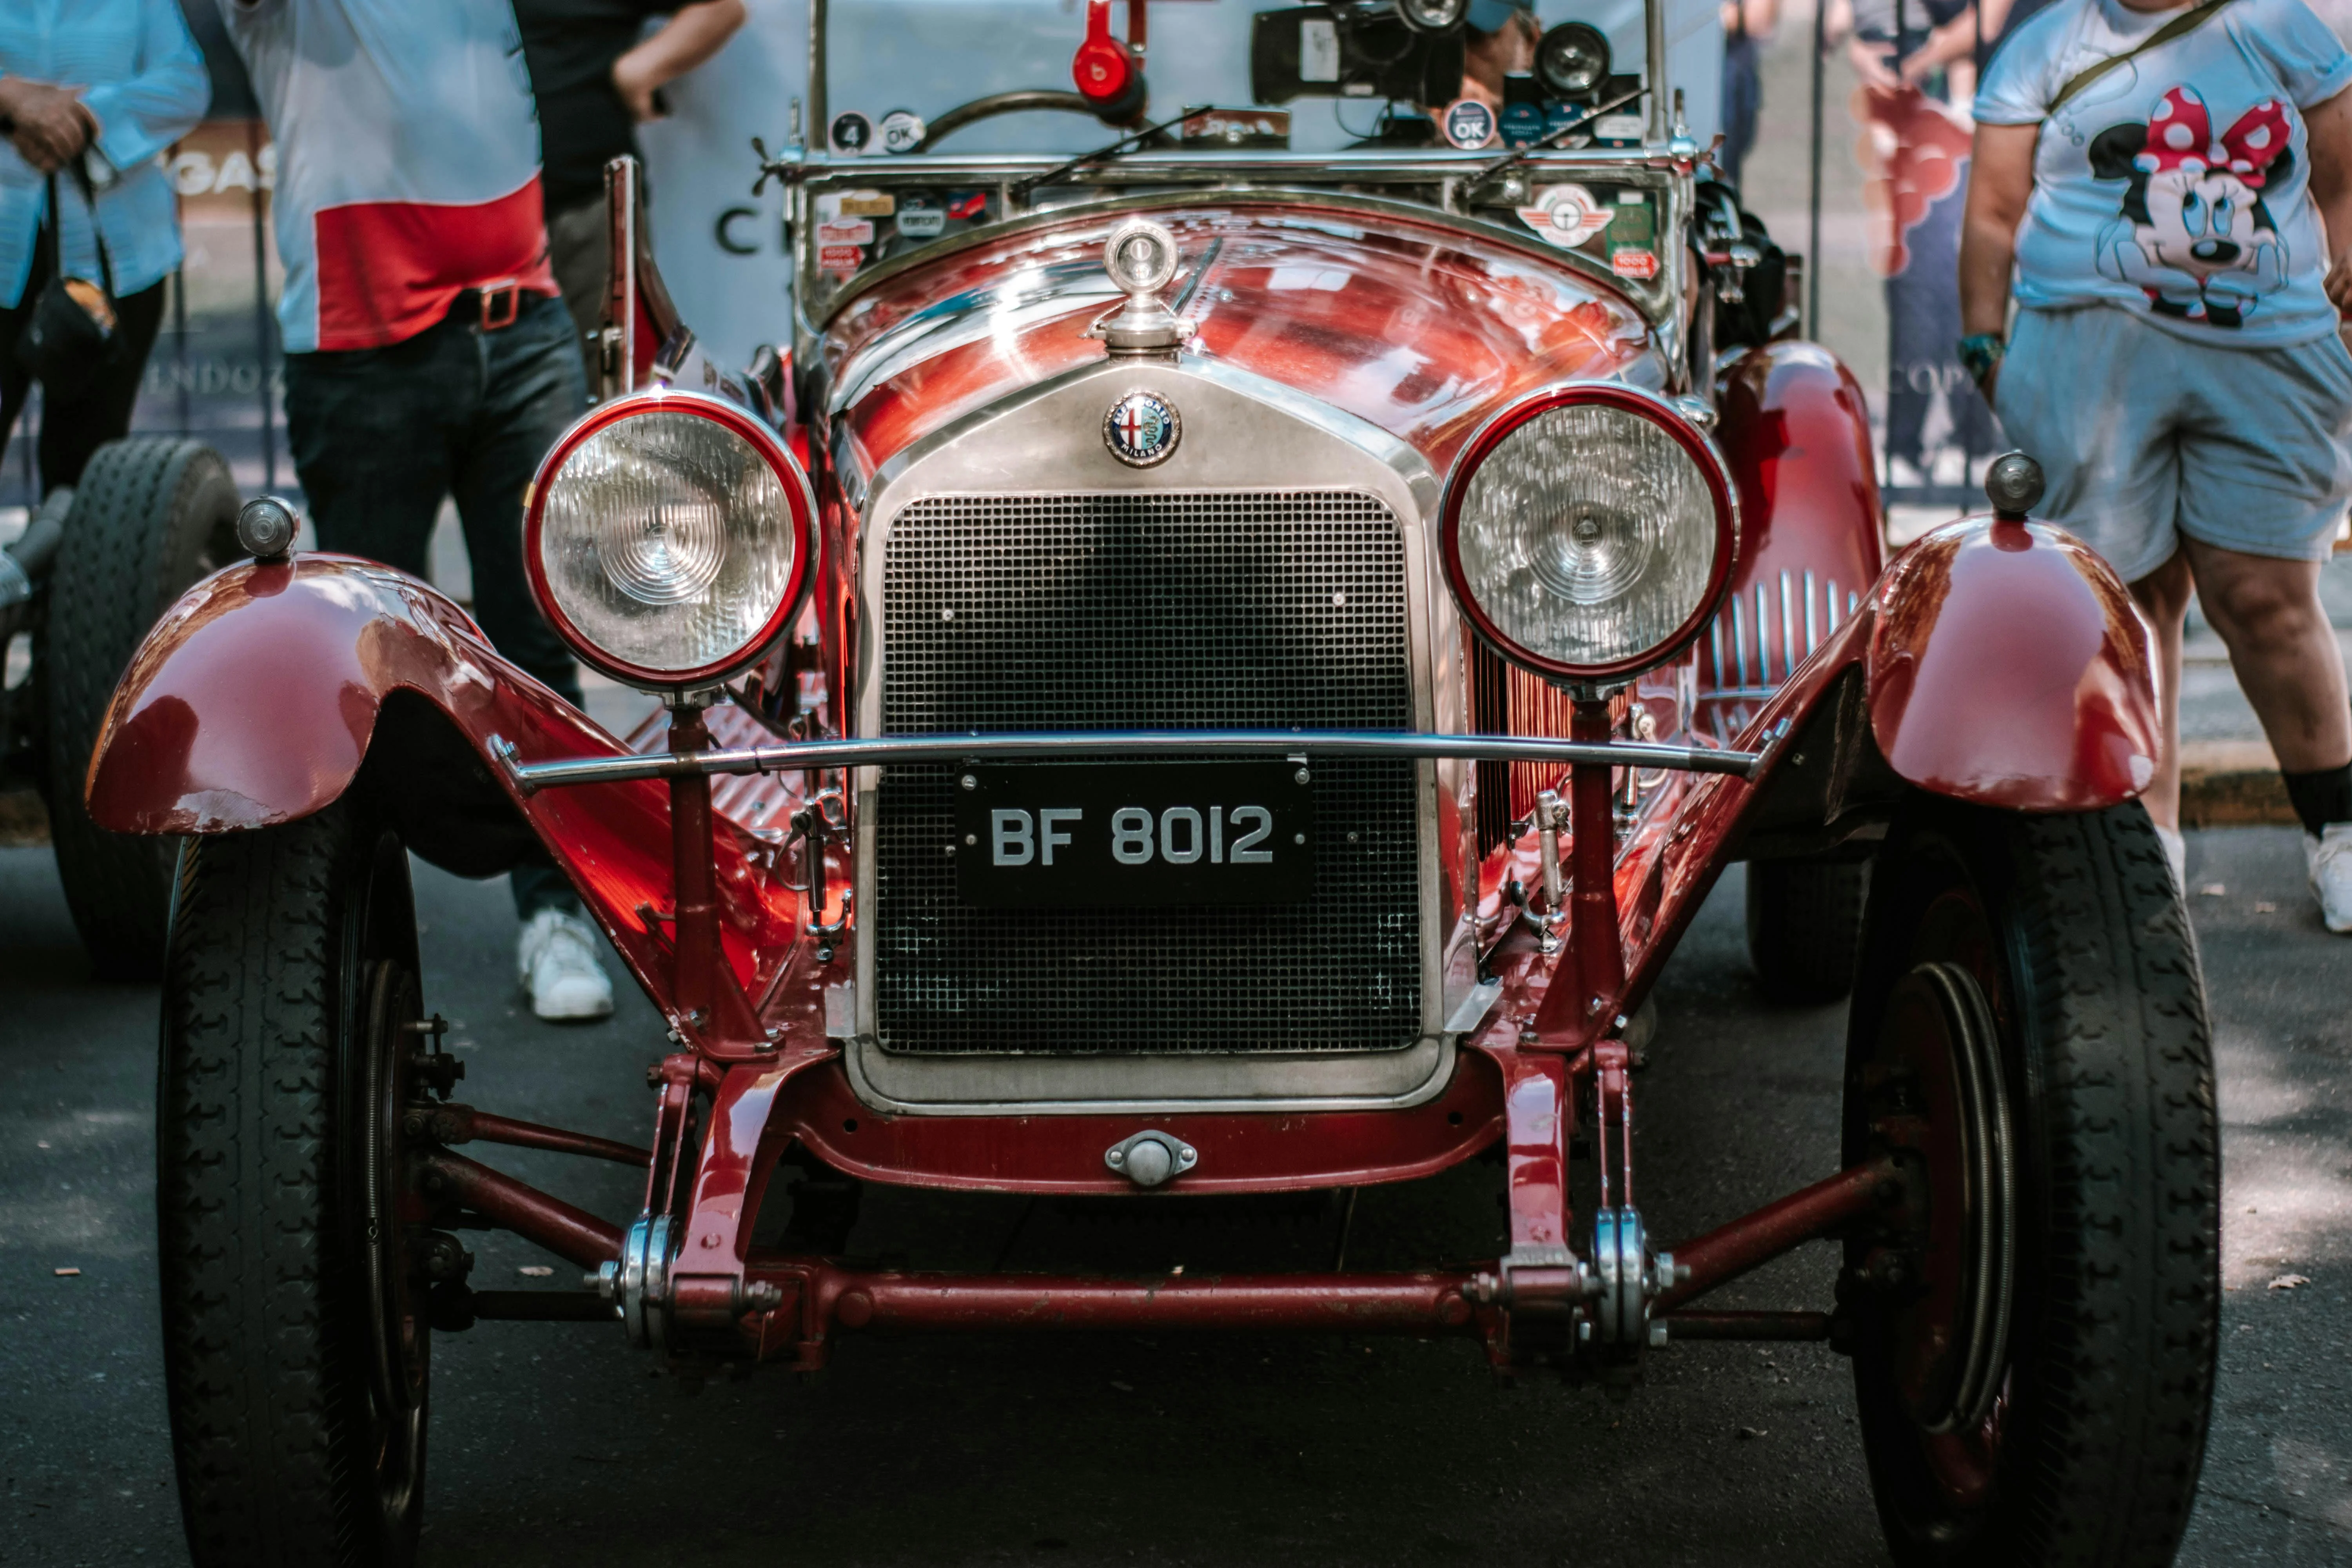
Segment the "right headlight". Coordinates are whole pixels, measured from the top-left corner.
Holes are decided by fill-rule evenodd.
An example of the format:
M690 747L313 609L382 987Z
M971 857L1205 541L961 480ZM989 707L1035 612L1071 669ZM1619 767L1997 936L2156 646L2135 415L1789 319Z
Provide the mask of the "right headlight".
M1482 638L1516 664L1549 678L1588 683L1628 678L1672 658L1699 632L1729 575L1738 543L1735 489L1716 450L1679 411L1652 395L1614 384L1580 384L1536 394L1499 414L1469 443L1449 481L1440 531L1446 569L1457 602Z
M656 387L597 407L557 442L534 480L524 524L525 565L535 598L555 629L585 662L641 689L671 690L713 685L750 666L784 634L806 587L813 561L814 505L803 472L775 436L741 408L703 395Z

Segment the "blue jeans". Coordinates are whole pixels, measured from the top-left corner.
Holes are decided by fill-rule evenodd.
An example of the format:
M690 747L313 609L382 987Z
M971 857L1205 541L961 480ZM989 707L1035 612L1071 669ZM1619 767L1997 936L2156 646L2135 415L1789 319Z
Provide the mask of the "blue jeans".
M578 706L583 698L572 656L536 608L524 573L521 533L522 496L541 459L587 404L581 359L569 312L558 299L525 294L510 326L485 331L468 296L435 327L387 348L289 354L285 372L289 443L323 549L368 557L418 576L426 575L431 535L444 496L454 498L467 543L476 620L503 655ZM515 868L509 878L518 914L526 919L539 909L579 907L561 872L542 855Z

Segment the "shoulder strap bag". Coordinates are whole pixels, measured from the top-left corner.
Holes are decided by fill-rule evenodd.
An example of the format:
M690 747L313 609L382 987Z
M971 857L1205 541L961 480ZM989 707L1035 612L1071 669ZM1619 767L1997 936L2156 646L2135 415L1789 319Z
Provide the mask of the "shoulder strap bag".
M72 171L89 213L100 263L100 281L68 277L62 264L62 218L56 174L47 178L48 222L45 225L49 277L17 338L16 353L20 364L43 385L46 396L67 402L80 396L101 372L115 366L122 356L110 260L92 194L78 163Z
M2164 46L2196 29L2227 6L2231 0L2204 0L2163 25L2132 48L2096 62L2075 74L2063 84L2045 112L2045 120L2054 115L2061 107L2110 72L2144 53Z

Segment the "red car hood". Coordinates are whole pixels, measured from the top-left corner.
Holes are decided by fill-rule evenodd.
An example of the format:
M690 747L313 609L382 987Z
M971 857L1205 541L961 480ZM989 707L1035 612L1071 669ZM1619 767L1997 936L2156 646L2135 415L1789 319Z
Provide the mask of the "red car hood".
M1190 349L1278 382L1381 426L1419 448L1440 475L1485 416L1519 393L1566 379L1614 376L1651 350L1648 328L1632 303L1530 240L1528 247L1390 213L1310 207L1276 197L1150 213L1177 235L1182 258L1169 297L1198 328ZM872 286L838 312L824 341L836 444L845 430L868 472L926 435L991 401L1106 353L1086 330L1118 301L1099 263L1107 232L1136 210L1126 205L1115 217L1097 211L982 243Z

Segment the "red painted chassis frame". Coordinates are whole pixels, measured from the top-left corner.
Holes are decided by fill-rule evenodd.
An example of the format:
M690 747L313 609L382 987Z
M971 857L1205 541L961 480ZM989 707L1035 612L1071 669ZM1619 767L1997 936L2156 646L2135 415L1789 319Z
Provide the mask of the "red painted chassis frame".
M1539 886L1534 832L1491 853L1465 899L1503 994L1463 1044L1454 1079L1432 1103L1393 1111L1155 1113L1202 1155L1176 1194L1322 1189L1402 1180L1440 1171L1501 1140L1512 1253L1471 1271L1130 1279L881 1273L751 1249L751 1225L777 1159L796 1142L835 1168L875 1181L979 1191L1133 1194L1101 1151L1146 1122L1133 1114L925 1118L878 1113L857 1100L825 1025L824 991L848 977L849 910L792 891L780 824L807 798L812 780L688 776L522 793L489 748L502 735L514 763L625 754L625 746L494 654L465 616L423 584L373 564L326 555L232 567L194 588L149 637L119 689L88 779L93 817L119 832L202 834L256 828L320 810L370 765L378 719L396 693L423 699L462 740L485 780L565 868L681 1045L658 1068L656 1136L650 1152L448 1107L417 1126L416 1178L429 1195L592 1268L621 1252L622 1229L449 1150L466 1141L548 1148L647 1164L646 1213L674 1212L677 1241L667 1316L677 1346L816 1365L833 1329L1181 1327L1471 1334L1507 1363L1515 1319L1539 1339L1575 1314L1569 1152L1586 1079L1629 1154L1629 1061L1616 1022L1634 1010L1756 814L1859 680L1869 744L1906 786L2018 811L2091 810L2130 798L2145 782L2158 744L2146 634L2118 581L2072 538L2041 525L1975 518L1940 529L1908 550L1777 690L1740 698L1739 746L1770 752L1758 777L1673 775L1619 834L1610 769L1580 767L1570 777L1572 896L1560 951L1548 953L1505 889ZM1738 593L1805 541L1803 512L1875 511L1850 379L1817 351L1782 344L1755 353L1727 379L1722 440L1748 522ZM1686 1303L1774 1256L1839 1230L1897 1191L1889 1169L1849 1169L1673 1249L1687 1274L1654 1304L1683 1337L1825 1337L1823 1312L1696 1313ZM738 710L678 721L667 742L677 752L770 738ZM1607 740L1611 709L1578 704L1572 739ZM564 1316L500 1295L480 1297L485 1315ZM835 847L825 885L848 881Z

